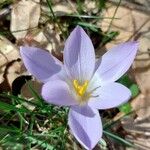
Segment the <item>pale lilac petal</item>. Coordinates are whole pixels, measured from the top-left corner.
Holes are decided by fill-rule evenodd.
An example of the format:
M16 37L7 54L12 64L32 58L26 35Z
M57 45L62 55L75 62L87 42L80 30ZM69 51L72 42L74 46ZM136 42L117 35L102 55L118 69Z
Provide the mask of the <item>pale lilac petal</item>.
M64 62L66 69L68 73L72 79L76 79L82 82L82 81L89 80L93 74L93 73L95 66L95 55L94 48L90 39L83 29L81 27L77 26L72 32L67 40L65 44L64 55Z
M48 82L44 84L42 88L42 92L41 94L45 101L46 100L48 103L57 105L62 106L68 106L77 104L73 97L72 97L69 87L67 83L61 80L49 80Z
M82 114L82 115L90 117L94 117L95 113L92 108L87 105L82 105L84 106L80 105L82 106L76 105L71 107L72 110ZM79 110L79 108L80 108L80 109Z
M123 85L119 83L117 83L113 82L115 83L110 83L97 89L93 95L98 95L98 97L92 98L89 102L88 104L93 108L102 109L107 109L111 108L116 107L126 102L130 99L131 95L131 94L130 90Z
M79 107L78 110L74 111L75 110L71 109L70 108L69 117L68 123L70 127L72 133L79 142L84 148L89 150L93 149L101 138L102 134L102 125L100 117L98 110L93 110L95 114L95 115L91 117L83 115L82 112L88 111L87 108L84 107L84 108ZM84 110L85 109L87 110Z
M102 56L102 58L100 58L100 66L98 68L96 73L98 73L101 79L101 82L104 84L111 82L113 82L117 80L128 70L131 65L132 64L137 52L138 48L138 43L136 42L127 42L122 44L121 44L111 49Z
M33 75L39 80L43 82L45 82L51 77L55 76L61 71L62 67L62 65L60 61L55 58L48 52L39 48L34 47L30 47L26 46L27 47L21 47L20 49L20 53L23 60L25 66L29 72Z

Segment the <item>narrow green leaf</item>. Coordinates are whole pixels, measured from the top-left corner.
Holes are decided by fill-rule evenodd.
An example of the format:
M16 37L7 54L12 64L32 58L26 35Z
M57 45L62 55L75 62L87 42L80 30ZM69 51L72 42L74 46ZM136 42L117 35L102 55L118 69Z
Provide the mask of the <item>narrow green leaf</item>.
M42 105L43 107L43 101L42 97L38 95L38 94L33 88L30 82L27 82L27 85L30 91L34 98L36 98L39 102L41 107Z
M27 109L23 108L17 108L16 106L9 104L8 104L4 102L0 101L0 110L5 111L3 112L7 112L13 110L19 112L28 113L29 111Z
M16 133L20 133L20 130L16 128L7 126L4 126L0 125L0 132L7 132Z
M77 22L77 24L88 28L95 32L96 32L100 31L98 29L99 27L93 24L85 22Z
M130 147L134 147L134 145L130 142L122 138L117 135L112 133L105 130L105 132L103 129L103 133L108 136L122 144L123 144Z
M119 32L117 31L109 31L111 32L107 32L103 38L102 40L102 44L100 45L103 45L109 42L110 41L112 41L115 37L119 35Z
M122 116L116 120L115 121L111 120L106 122L103 126L103 129L106 130L110 128L112 128L110 127L116 124L116 123L126 116L133 113L135 111L132 110L131 112L127 113L126 113Z
M40 105L39 104L25 99L20 97L9 94L5 93L1 94L0 95L0 96L5 97L12 99L14 99L20 102L24 102L28 104L36 107L40 107Z
M63 32L62 23L61 25L57 19L57 16L55 14L52 7L52 4L51 0L46 0L48 6L53 18L54 22L57 23L58 26L64 37L63 37L65 40L66 36L66 35L64 31Z
M31 136L27 136L26 139L27 139L33 144L37 144L39 146L48 150L54 150L54 147L47 142L39 139L37 137Z
M62 15L57 17L61 17L64 16L71 17L80 18L93 19L112 19L112 17L106 17L96 16L88 15L74 14L60 14ZM120 18L116 18L114 19L118 19Z

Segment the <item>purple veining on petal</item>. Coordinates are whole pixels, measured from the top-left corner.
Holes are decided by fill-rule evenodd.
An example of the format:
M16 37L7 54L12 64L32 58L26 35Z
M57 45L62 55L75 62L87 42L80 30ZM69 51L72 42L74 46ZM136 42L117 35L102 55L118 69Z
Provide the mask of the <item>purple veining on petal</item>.
M70 127L72 133L76 138L86 149L91 150L94 148L100 139L102 135L102 125L101 120L99 114L99 112L97 110L93 109L93 111L95 115L93 117L89 116L87 116L83 115L82 111L84 112L85 110L83 109L89 109L85 107L83 108L78 107L78 110L75 111L71 109L70 108L69 117L68 123Z
M84 80L89 80L92 76L94 71L95 63L95 57L94 48L90 39L83 29L81 27L77 26L72 32L67 40L65 44L64 53L64 64L66 68L67 72L68 72L72 79L77 79L81 81L81 82Z
M115 83L110 83L97 89L96 94L100 95L99 96L90 100L88 103L89 105L90 106L96 109L108 109L119 106L120 105L126 102L130 99L131 95L131 93L129 89L119 83L117 83L113 82Z
M101 62L96 72L100 77L102 81L103 84L110 83L108 82L113 82L119 79L130 67L134 59L138 49L138 43L136 42L125 42L127 43L120 44L117 46L113 48L104 54L101 59Z
M95 65L95 54L93 46L91 40L85 32L81 27L77 26L72 32L66 42L64 52L64 66L62 63L47 52L35 47L22 47L20 51L22 58L27 69L32 74L38 79L45 83L42 88L42 95L45 100L49 103L61 106L71 106L69 114L68 123L70 127L72 133L75 137L80 143L85 148L89 150L93 149L100 139L102 135L102 125L98 110L96 109L106 109L116 107L130 99L131 93L125 86L118 83L113 82L118 79L128 70L132 63L134 59L137 52L138 46L137 42L127 42L119 45L113 48L109 51L104 54ZM79 102L77 98L78 97L82 98L82 94L84 95L84 93L88 95L87 103L83 103L83 107ZM88 83L86 88L83 90L81 95L78 90L82 90L82 86L86 83ZM75 86L73 83L75 79L77 81ZM97 97L94 95L98 95Z
M39 48L33 47L29 47L25 46L27 47L21 47L20 50L21 55L26 68L27 68L29 72L33 75L39 80L43 82L44 82L48 81L46 80L53 76L60 72L62 68L62 65L60 61L55 58L46 51Z
M66 82L65 82L61 80L49 80L48 82L43 85L42 90L42 97L49 103L61 106L64 106L77 105L77 102L76 101L71 94L70 91L69 87Z

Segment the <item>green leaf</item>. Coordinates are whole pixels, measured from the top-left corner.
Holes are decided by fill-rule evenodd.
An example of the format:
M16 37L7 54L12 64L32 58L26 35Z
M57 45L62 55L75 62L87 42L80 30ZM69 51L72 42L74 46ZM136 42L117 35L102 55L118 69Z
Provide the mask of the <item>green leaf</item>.
M126 103L120 106L119 107L120 112L122 112L126 114L130 113L132 111L132 107L130 103Z
M39 139L37 137L31 136L27 136L26 139L28 139L32 144L36 144L42 148L49 150L54 150L54 147L47 142Z
M98 28L99 30L99 27L93 24L85 22L77 22L77 24L82 26L85 27L89 28L90 29L94 32L99 32Z
M129 88L133 83L130 78L129 78L127 74L123 75L117 82L118 82L124 85Z
M79 13L79 14L83 13L83 5L82 1L78 0L77 1L77 10Z
M138 84L132 84L130 87L131 92L132 94L132 98L136 97L139 93L139 89L137 85Z
M107 136L108 136L113 139L120 143L121 144L123 144L130 147L134 147L134 145L130 142L122 138L117 135L107 131L104 131L103 129L103 133Z
M97 16L87 15L73 14L62 14L59 16L58 17L66 16L67 17L81 18L85 19L83 18L88 19L112 19L112 17L105 17ZM118 19L120 18L116 18L114 19Z
M8 104L4 102L0 101L0 110L5 111L3 112L7 112L13 110L19 112L28 113L29 111L27 109L23 108L18 108L20 107L17 108L16 106L9 104Z
M16 128L12 127L4 126L0 125L0 132L9 132L16 133L20 133L20 130Z
M130 89L132 96L132 98L136 97L139 93L140 91L137 84L134 83L128 76L129 75L125 75L121 77L117 82L118 82L124 85Z
M31 82L27 82L27 85L30 91L34 98L38 100L40 106L43 106L43 102L44 102L41 96L38 95L38 94L33 88L31 84Z
M37 103L27 100L27 99L16 96L10 94L4 93L2 94L0 94L0 96L9 98L10 99L15 99L15 100L20 102L20 103L24 102L28 104L29 105L37 107L39 107L41 106Z
M98 6L100 10L104 9L106 5L106 1L104 0L98 0Z
M117 31L110 31L112 32L107 32L105 36L103 37L102 42L103 45L109 42L119 35L119 32Z

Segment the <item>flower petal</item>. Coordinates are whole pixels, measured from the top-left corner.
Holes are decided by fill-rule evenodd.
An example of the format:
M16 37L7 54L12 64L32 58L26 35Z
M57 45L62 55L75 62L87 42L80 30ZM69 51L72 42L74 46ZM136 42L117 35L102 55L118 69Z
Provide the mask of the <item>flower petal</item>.
M102 125L100 117L98 110L93 110L95 114L95 115L91 117L92 116L86 116L81 113L83 110L83 112L88 111L88 108L83 108L79 107L78 110L74 111L73 109L70 109L69 116L68 124L69 124L71 131L75 137L80 143L85 148L89 150L93 149L101 138L102 134ZM85 109L87 110L84 110Z
M103 55L100 62L100 66L98 68L96 73L98 73L101 79L101 82L104 84L111 82L113 82L117 80L128 70L131 65L132 64L137 52L138 47L138 43L136 42L127 42L122 44L121 44L113 48L107 52Z
M84 106L80 105L82 106L76 105L71 107L72 110L82 114L82 115L90 117L94 117L95 113L92 108L87 105L82 105Z
M48 82L44 84L42 88L42 92L41 94L44 99L45 100L49 103L61 106L66 106L73 105L77 104L73 97L72 96L70 92L69 85L68 87L67 83L61 80L49 80Z
M102 87L101 87L95 91L96 96L98 94L99 96L95 98L92 98L89 102L88 104L93 108L100 109L107 109L111 108L116 107L126 102L130 99L131 95L131 93L129 89L119 83L111 83L106 85Z
M61 63L60 61L55 58L48 52L39 48L33 47L29 47L25 46L27 47L21 47L20 50L21 55L25 66L29 72L33 75L39 80L43 82L46 82L50 77L55 76L56 76L56 74L60 72L62 68Z
M72 79L76 79L82 82L82 81L89 80L93 74L93 73L95 66L95 54L93 45L90 39L83 29L81 27L77 26L72 32L66 42L64 52L64 62L66 69L68 73Z

